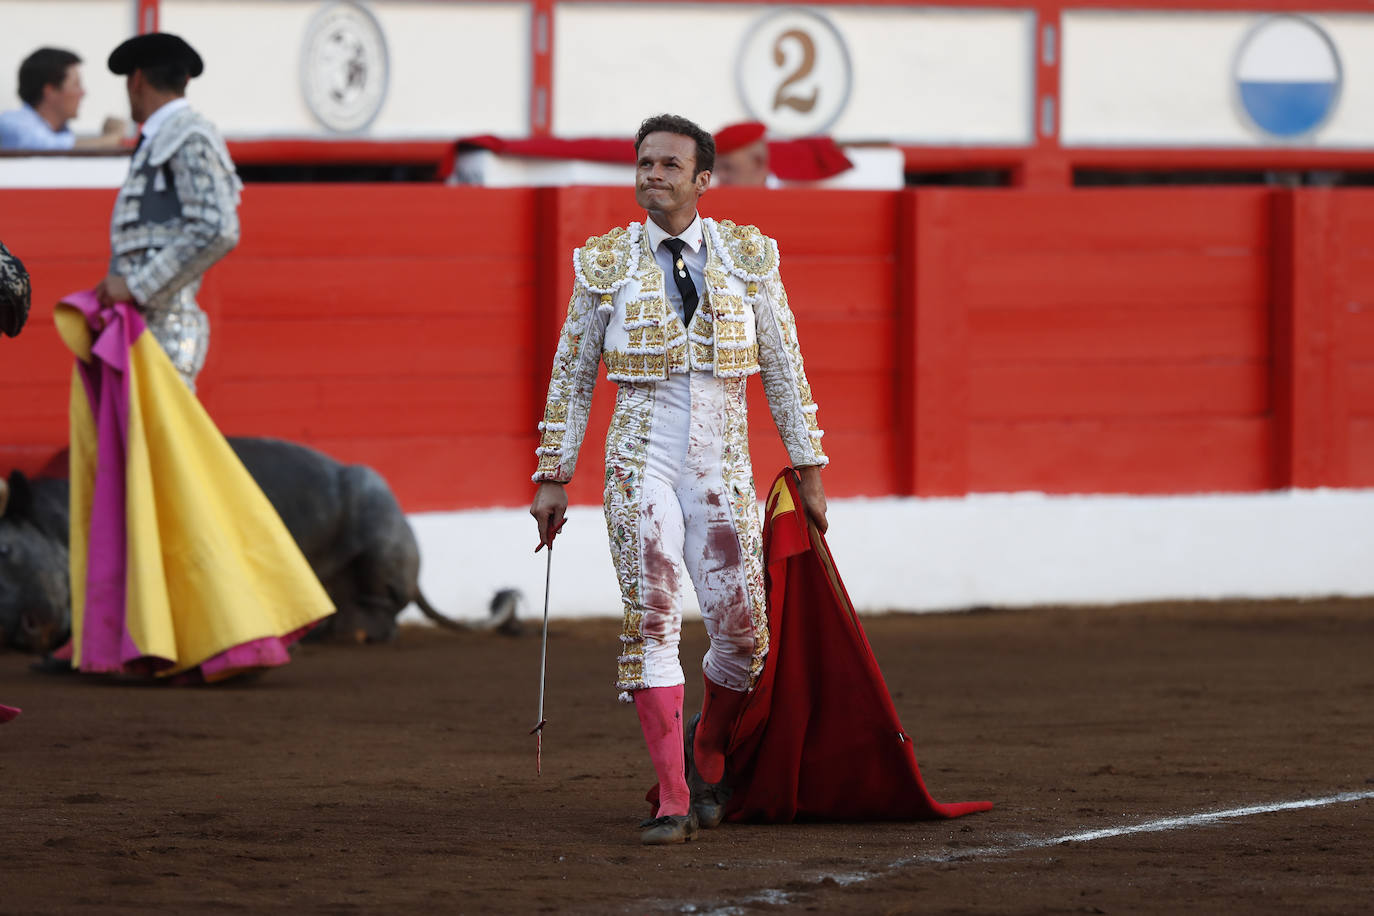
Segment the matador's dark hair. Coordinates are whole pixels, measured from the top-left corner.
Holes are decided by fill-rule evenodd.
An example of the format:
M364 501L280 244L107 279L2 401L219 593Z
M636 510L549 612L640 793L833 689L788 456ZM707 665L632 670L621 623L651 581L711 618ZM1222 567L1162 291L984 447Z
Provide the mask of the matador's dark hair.
M190 77L187 65L180 62L169 62L140 67L148 84L158 90L184 96Z
M641 124L635 138L636 155L646 136L654 132L667 132L687 136L696 143L696 159L693 177L704 171L713 170L714 166L716 146L713 136L698 125L686 118L672 114L661 114L645 119Z

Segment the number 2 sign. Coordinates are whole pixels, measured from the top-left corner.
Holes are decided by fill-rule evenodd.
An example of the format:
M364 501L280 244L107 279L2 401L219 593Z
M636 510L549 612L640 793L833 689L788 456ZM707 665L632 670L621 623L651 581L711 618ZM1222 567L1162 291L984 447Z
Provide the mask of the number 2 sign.
M774 136L799 136L823 133L836 122L848 103L852 81L850 57L843 39L832 23L818 12L800 8L789 8L767 13L752 26L742 43L737 62L737 80L740 99L751 117L766 124Z

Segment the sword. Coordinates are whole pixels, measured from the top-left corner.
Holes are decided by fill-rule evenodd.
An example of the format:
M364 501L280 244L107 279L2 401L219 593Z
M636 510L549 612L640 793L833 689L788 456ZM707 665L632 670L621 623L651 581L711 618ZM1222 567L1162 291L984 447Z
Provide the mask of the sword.
M549 534L547 543L548 553L546 560L546 582L544 603L538 710L538 721L529 733L536 735L536 763L537 775L542 775L542 731L547 722L544 716L544 701L545 697L549 599L551 576L552 550L554 538L566 522L565 517ZM536 549L536 553L545 546L542 542Z

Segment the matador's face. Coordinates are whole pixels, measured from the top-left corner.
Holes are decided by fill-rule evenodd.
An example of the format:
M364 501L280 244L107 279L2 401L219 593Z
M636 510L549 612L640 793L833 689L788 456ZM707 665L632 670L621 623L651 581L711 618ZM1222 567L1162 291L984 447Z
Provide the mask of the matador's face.
M694 175L696 164L696 143L688 136L662 131L647 134L639 148L636 173L636 202L647 211L669 213L689 208L695 210L697 201L709 185L711 172L707 171Z

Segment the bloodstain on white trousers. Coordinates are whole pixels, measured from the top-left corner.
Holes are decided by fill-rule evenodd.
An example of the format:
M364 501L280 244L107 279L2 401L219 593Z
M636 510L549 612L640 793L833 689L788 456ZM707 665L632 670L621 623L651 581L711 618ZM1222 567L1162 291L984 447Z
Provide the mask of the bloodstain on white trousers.
M606 517L626 614L619 686L626 691L683 684L685 679L678 654L686 581L694 587L710 642L702 672L715 683L734 690L749 689L762 646L756 636L762 619L761 529L748 452L745 379L719 379L707 372L690 372L653 384L621 384L607 445Z

